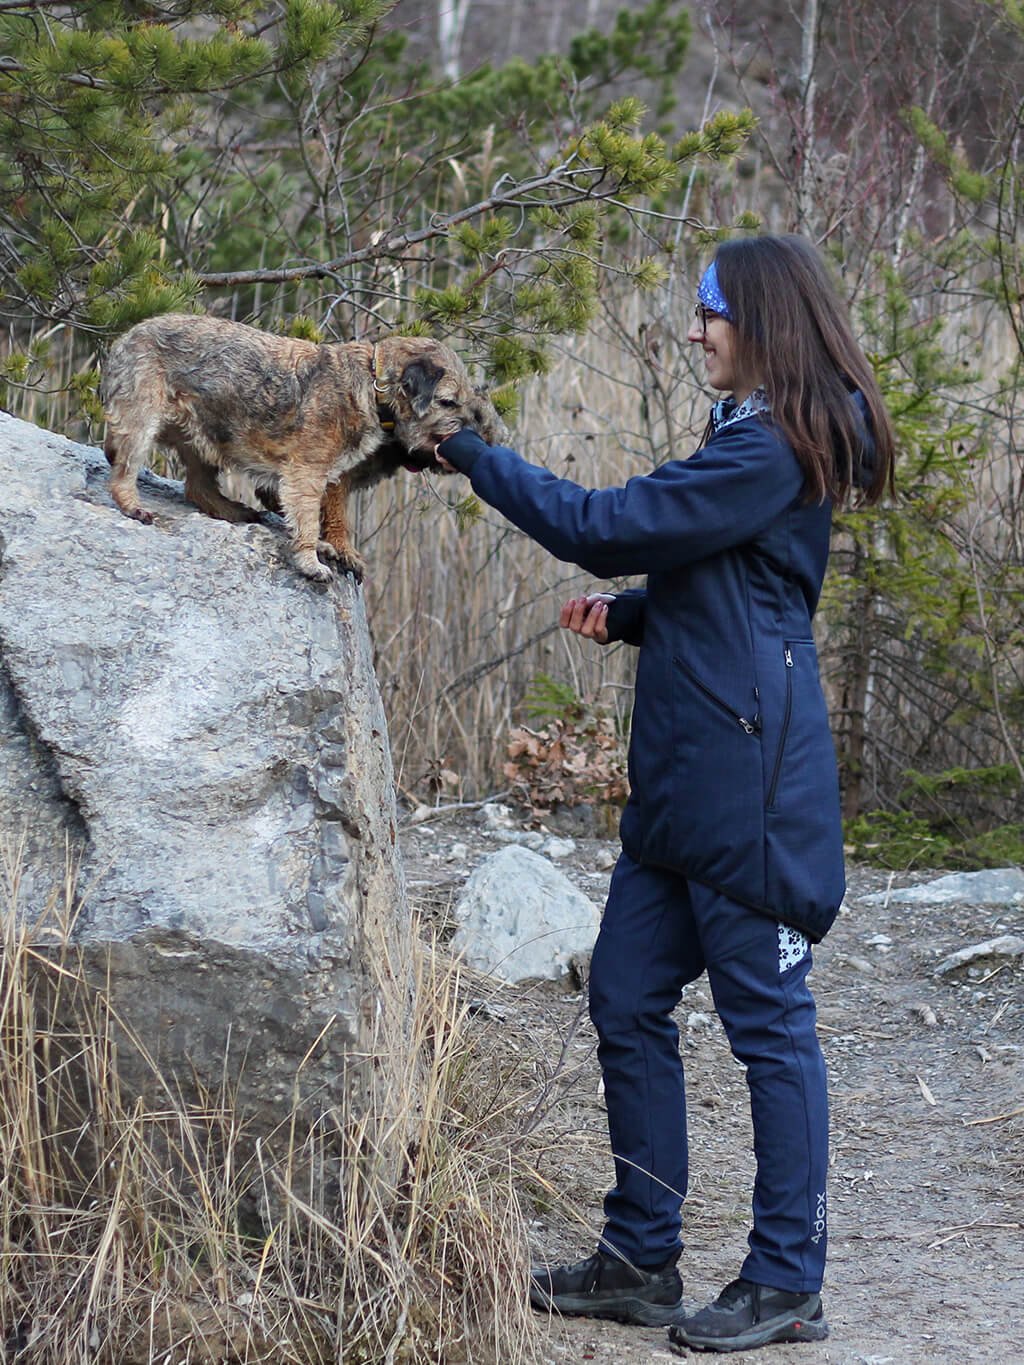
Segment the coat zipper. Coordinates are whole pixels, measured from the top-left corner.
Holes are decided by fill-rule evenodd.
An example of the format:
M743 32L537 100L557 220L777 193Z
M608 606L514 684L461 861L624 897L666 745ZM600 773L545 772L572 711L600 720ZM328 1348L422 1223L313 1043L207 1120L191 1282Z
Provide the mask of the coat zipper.
M788 642L784 647L784 658L786 669L786 700L780 739L766 803L768 809L773 807L777 790L792 711L792 680L793 658Z
M760 734L761 722L757 712L751 721L737 712L714 692L681 660L676 661L701 691L731 718L738 723L748 735Z

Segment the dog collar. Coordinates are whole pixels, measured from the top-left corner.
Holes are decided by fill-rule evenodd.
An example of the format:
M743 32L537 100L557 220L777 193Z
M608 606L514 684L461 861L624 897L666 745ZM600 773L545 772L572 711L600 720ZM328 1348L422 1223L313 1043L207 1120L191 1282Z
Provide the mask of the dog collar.
M379 424L382 430L387 433L393 433L396 425L396 417L393 409L377 397L377 415ZM377 346L373 345L371 351L371 369L374 392L379 395L387 392L386 386L382 383L381 364ZM415 473L423 473L422 468L410 462L403 462L403 466L407 471Z
M378 397L376 400L377 416L381 429L389 433L394 431L396 423L395 415L392 408ZM381 361L378 355L378 347L374 344L371 349L371 373L375 394L379 395L387 392L386 387L382 384Z

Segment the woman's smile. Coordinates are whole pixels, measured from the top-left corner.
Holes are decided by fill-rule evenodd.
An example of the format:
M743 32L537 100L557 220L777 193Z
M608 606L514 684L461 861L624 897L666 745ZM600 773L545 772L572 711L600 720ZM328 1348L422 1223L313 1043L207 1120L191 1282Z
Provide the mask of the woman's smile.
M723 316L706 309L700 309L688 333L688 341L701 346L704 352L708 382L712 387L721 391L733 393L738 401L742 401L757 386L758 380L755 376L749 380L738 373L734 354L735 332L733 325Z

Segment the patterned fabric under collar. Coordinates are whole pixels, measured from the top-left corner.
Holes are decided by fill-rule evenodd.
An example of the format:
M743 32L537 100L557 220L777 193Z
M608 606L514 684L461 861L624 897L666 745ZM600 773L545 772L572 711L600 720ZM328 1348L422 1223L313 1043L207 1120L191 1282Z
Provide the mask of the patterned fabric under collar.
M704 273L698 287L697 296L700 303L708 310L718 314L730 321L734 319L718 281L716 265L713 260Z
M756 416L770 416L771 408L766 392L761 388L755 388L742 403L737 404L733 396L720 400L713 405L711 413L711 420L714 432L737 421Z

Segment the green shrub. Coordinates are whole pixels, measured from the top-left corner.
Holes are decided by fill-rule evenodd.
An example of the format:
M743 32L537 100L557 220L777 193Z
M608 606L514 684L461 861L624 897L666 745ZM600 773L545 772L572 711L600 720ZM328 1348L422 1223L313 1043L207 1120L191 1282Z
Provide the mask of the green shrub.
M972 870L988 867L1024 864L1024 823L1000 824L982 832L954 837L926 819L907 811L874 810L847 822L845 830L847 851L856 860L892 870L907 870L920 867Z
M847 822L845 834L848 852L857 860L894 870L904 870L916 867L941 867L947 865L950 847L948 839L935 834L926 820L904 811L874 810Z

